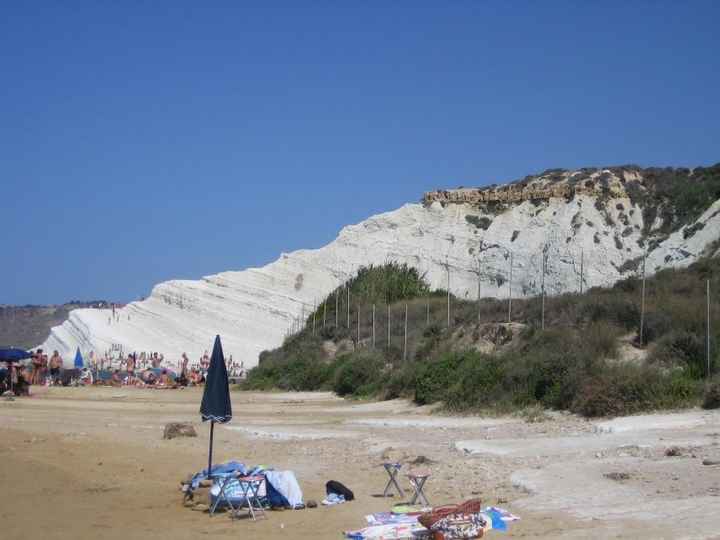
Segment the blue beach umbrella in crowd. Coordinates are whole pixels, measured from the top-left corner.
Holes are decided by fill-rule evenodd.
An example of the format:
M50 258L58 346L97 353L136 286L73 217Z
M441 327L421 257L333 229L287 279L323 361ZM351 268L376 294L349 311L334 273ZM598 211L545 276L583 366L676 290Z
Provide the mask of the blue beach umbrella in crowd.
M0 362L15 363L19 362L25 359L31 358L32 354L22 349L14 348L7 348L3 349L0 349ZM9 369L7 375L9 379L9 386L11 393L13 390L13 382L11 374L12 369Z
M7 348L5 349L0 349L0 362L18 362L25 359L31 358L32 354L22 349L14 348Z
M82 369L84 366L84 361L78 346L76 353L74 361L74 367L77 369Z
M211 421L209 446L208 467L208 476L211 476L214 427L215 422L223 423L230 422L232 415L228 376L219 334L215 339L209 368L207 373L200 411L203 421Z

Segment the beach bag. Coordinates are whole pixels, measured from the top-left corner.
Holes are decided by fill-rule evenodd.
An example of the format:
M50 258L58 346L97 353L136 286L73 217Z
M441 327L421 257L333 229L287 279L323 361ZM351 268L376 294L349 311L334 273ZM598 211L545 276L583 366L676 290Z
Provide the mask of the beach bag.
M337 481L331 480L326 483L326 494L334 493L338 495L342 495L346 501L350 501L354 500L354 495L352 491L341 483Z
M489 528L486 520L481 514L482 507L480 499L471 499L461 504L444 506L434 508L429 512L422 514L417 520L430 531L434 540L466 540L482 538L485 530Z

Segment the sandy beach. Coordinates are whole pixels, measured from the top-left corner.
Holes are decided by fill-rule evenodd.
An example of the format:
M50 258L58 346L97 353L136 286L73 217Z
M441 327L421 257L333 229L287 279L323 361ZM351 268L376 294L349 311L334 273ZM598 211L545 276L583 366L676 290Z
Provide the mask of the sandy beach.
M208 427L199 421L200 389L162 390L95 388L52 388L32 398L0 402L0 480L5 492L0 510L3 539L159 538L179 539L204 537L265 539L296 538L338 539L343 531L363 527L365 514L386 510L399 499L380 498L387 477L380 465L384 456L409 462L422 455L431 460L426 493L434 506L480 496L484 503L505 507L522 518L507 533L491 532L488 537L563 538L711 538L720 530L720 466L703 465L703 461L720 459L720 413L697 410L593 422L562 414L551 414L542 422L529 423L521 418L444 417L401 400L382 402L345 401L327 393L233 393L234 421L216 429L216 460L233 460L295 471L306 499L322 500L326 480L340 480L355 492L357 500L337 507L269 512L265 521L231 520L225 513L212 517L183 507L178 481L207 464ZM163 425L175 421L193 422L199 437L162 440Z

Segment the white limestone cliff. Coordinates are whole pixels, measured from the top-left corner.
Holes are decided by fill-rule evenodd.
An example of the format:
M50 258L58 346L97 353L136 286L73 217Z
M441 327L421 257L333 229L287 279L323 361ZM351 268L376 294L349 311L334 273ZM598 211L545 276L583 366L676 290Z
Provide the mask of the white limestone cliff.
M583 263L584 288L609 285L635 272L648 244L642 239L643 213L621 189L598 205L594 193L577 193L571 198L552 197L541 201L527 200L511 204L502 212L492 213L475 204L411 204L343 228L336 240L319 249L282 254L278 260L261 268L224 272L197 280L175 280L157 284L148 298L120 308L114 321L110 310L75 309L64 324L54 328L42 347L47 350L57 349L70 361L76 348L98 354L119 345L126 351L158 351L174 362L186 351L193 361L211 347L215 334L221 334L225 353L249 367L256 364L260 351L278 346L293 322L363 266L395 261L417 267L434 287L446 288L449 268L451 292L463 298L477 298L479 268L482 297L506 297L511 283L514 297L538 294L543 245L547 245L549 257L546 287L550 294L579 290L581 258ZM696 221L663 238L648 254L647 269L649 273L668 266L684 267L696 260L720 235L720 199ZM468 221L465 216L487 217L490 221L486 230ZM512 283L509 279L510 253L513 261ZM684 233L697 222L692 234Z

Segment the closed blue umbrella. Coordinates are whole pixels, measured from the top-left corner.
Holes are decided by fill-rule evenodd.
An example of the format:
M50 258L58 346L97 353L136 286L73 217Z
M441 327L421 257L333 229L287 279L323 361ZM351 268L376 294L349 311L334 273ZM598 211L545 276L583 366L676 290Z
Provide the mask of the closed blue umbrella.
M84 361L78 346L76 353L74 361L74 367L78 369L82 369L84 366Z
M208 476L211 476L212 468L212 456L214 429L214 422L225 423L231 420L232 414L227 371L219 334L215 339L209 368L207 373L200 411L203 421L211 421L208 463Z

